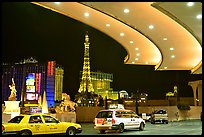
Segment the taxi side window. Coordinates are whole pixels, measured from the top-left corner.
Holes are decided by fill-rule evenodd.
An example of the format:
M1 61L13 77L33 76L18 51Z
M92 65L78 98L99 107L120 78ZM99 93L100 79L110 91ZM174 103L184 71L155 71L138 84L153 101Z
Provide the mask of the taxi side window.
M17 116L8 121L8 123L20 123L21 121L24 117L25 116Z
M31 116L29 120L29 123L42 123L42 120L40 116Z
M123 118L131 118L131 114L132 116L131 112L121 111L117 111L116 113L116 117Z
M58 123L58 121L54 118L50 116L43 116L45 121L45 123Z
M134 112L130 112L131 116L131 118L138 118L139 116Z

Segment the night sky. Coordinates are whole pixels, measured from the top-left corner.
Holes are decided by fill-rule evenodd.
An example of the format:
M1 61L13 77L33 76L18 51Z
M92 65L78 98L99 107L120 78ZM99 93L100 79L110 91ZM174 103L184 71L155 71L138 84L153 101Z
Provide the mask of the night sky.
M83 67L84 39L86 31L88 32L90 43L90 59L91 71L98 71L113 74L113 80L112 87L114 91L126 90L129 93L138 91L148 93L150 99L164 99L167 92L173 92L174 85L178 85L178 92L180 97L192 97L193 95L192 88L188 84L189 81L202 79L202 75L191 75L189 71L154 71L154 66L131 65L127 65L123 63L124 58L127 54L124 48L112 38L97 30L87 25L65 16L28 2L3 2L1 9L1 22L2 38L1 42L2 46L2 62L6 63L23 61L25 59L33 57L40 62L45 62L49 60L54 60L64 68L64 83L63 91L69 94L73 99L79 88L80 82L79 74Z

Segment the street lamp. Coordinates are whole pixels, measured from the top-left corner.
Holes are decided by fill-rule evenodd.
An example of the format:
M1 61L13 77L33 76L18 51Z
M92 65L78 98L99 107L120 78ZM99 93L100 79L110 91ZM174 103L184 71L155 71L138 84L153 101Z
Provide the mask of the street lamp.
M136 95L136 113L137 115L139 111L138 110L139 102L138 104L139 98L139 92L137 90L135 97Z

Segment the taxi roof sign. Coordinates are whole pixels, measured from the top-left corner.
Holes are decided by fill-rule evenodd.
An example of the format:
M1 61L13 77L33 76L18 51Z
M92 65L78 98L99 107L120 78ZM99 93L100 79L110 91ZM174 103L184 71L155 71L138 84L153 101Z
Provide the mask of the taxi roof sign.
M125 109L123 104L110 104L109 107L109 109Z

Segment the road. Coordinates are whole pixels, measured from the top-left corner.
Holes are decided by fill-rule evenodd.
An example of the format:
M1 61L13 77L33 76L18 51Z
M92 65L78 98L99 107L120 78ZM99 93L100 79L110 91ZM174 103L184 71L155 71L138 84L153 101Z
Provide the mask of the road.
M109 131L105 134L102 135L201 135L202 133L202 124L201 120L185 120L187 121L170 122L167 124L159 124L161 123L151 124L150 122L146 122L146 125L144 131L134 130L129 130L125 131L122 133L118 133L114 131ZM93 128L94 124L92 123L80 123L82 126L82 133L79 135L101 135L98 130L97 130Z

